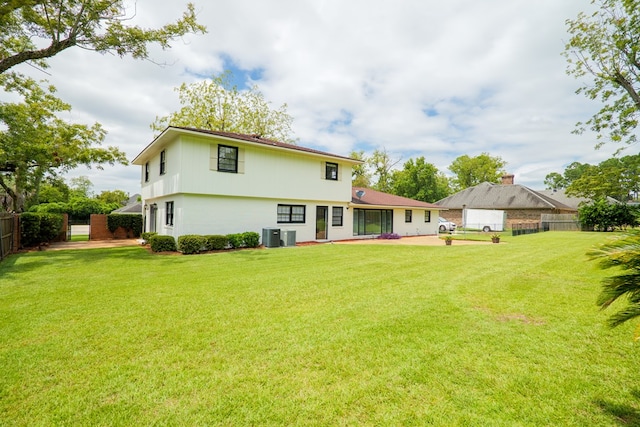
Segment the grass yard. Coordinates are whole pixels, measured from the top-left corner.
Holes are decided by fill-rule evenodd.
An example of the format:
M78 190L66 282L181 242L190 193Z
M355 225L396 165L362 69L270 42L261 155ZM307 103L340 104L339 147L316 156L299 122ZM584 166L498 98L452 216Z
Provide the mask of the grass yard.
M634 324L611 330L604 325L609 312L600 312L595 304L602 277L613 272L600 270L584 256L587 250L611 235L561 232L503 238L499 245L451 246L323 245L187 256L154 255L138 247L76 251L35 252L13 256L0 263L0 426L96 425L288 425L601 426L640 424L639 350L632 340Z

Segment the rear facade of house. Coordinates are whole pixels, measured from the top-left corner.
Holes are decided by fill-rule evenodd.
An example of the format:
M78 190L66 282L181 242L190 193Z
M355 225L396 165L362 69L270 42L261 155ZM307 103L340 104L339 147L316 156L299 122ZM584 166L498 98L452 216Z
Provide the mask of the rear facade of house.
M265 139L257 136L184 128L168 127L132 161L141 167L141 189L145 230L176 237L188 234L226 234L250 231L261 233L266 229L294 230L296 242L340 240L375 236L385 232L403 235L418 235L437 234L437 206L402 198L379 199L384 203L369 203L377 193L372 190L361 192L359 199L351 185L352 167L362 162L350 158Z

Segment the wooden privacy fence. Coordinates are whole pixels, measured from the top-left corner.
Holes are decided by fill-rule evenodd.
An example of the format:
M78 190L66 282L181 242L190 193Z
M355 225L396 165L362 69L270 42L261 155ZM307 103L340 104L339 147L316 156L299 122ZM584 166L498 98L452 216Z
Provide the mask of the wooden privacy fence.
M12 246L14 239L14 232L16 231L14 228L14 219L13 215L9 214L0 214L0 260L4 259L8 255L12 252Z
M577 214L541 214L541 226L544 231L580 231L582 228Z

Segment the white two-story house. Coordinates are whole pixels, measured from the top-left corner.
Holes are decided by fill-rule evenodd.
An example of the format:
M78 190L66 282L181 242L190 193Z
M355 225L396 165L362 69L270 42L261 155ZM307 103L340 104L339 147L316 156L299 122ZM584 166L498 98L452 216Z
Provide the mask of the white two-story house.
M141 166L144 230L177 237L187 234L226 234L253 231L260 233L269 228L295 231L296 242L311 241L340 240L375 236L383 233L395 233L402 236L437 234L439 206L365 189L351 188L352 166L362 163L358 160L250 135L174 127L168 127L133 160L133 164Z

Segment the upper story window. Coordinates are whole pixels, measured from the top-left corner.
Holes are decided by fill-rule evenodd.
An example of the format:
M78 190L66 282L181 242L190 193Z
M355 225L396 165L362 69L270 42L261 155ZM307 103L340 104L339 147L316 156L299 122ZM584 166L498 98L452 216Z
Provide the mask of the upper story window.
M148 182L149 181L150 173L150 166L149 162L146 162L144 166L144 182Z
M337 163L333 163L327 162L325 168L325 179L330 180L338 180L338 165Z
M431 211L427 211L429 210L425 211L425 217L424 222L426 223L431 222Z
M166 153L164 149L160 154L160 175L164 175L166 171Z
M229 146L222 145L218 145L218 161L217 170L223 172L227 172L238 173L238 148Z
M411 223L412 221L412 210L405 210L405 222L407 223Z

